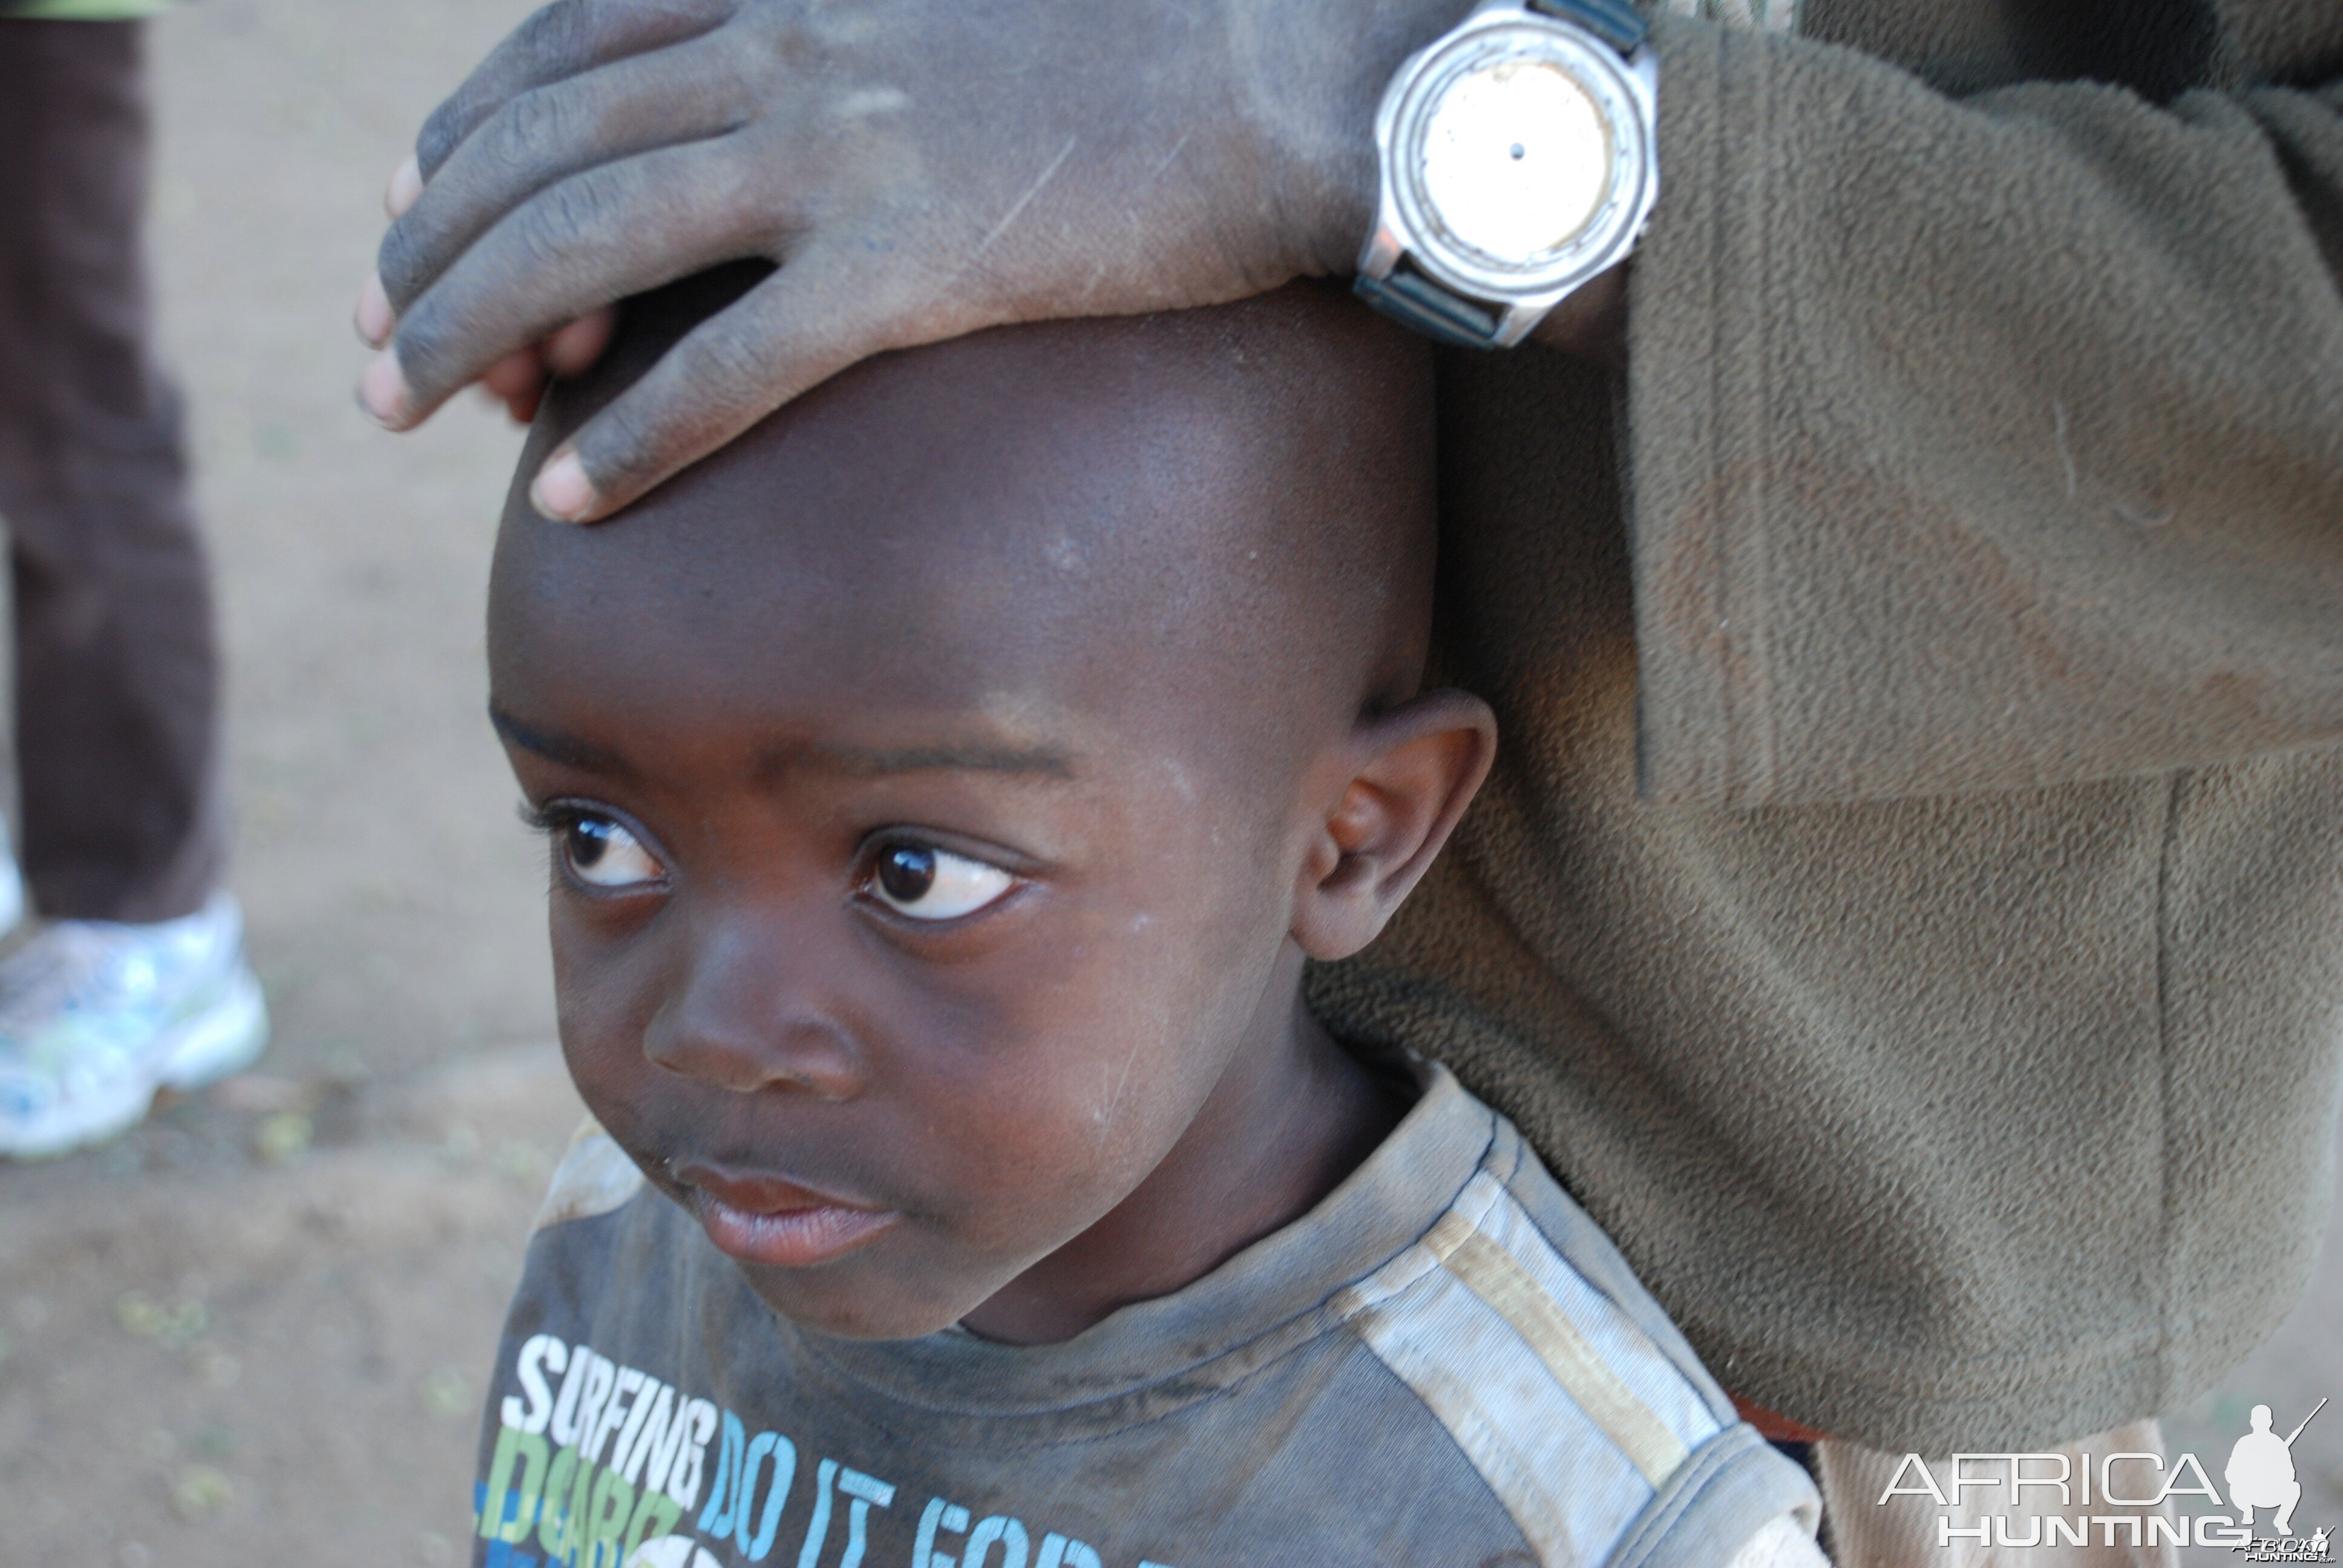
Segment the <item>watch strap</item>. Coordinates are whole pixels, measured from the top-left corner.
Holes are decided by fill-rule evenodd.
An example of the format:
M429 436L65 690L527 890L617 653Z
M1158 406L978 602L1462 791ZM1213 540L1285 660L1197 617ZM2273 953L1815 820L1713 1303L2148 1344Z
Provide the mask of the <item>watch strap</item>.
M1449 290L1403 264L1381 279L1361 273L1354 279L1354 293L1379 312L1436 341L1458 347L1493 348L1501 318L1494 309Z
M1624 0L1522 0L1525 9L1580 25L1624 55L1632 55L1645 41L1649 29L1640 14Z

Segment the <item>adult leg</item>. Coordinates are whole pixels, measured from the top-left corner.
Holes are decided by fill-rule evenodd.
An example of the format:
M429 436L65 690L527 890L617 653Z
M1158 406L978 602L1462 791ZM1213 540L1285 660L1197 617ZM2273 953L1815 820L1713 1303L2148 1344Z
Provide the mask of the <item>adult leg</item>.
M222 848L215 767L216 672L206 568L188 504L176 399L151 359L140 241L148 136L139 24L0 20L0 513L9 524L15 611L18 752L28 879L48 925L0 964L0 1156L48 1156L114 1135L142 1118L160 1088L195 1089L251 1061L267 1040L266 999L243 956L241 912L216 883Z
M188 499L178 399L152 358L141 241L149 132L143 82L143 23L0 22L0 512L9 526L15 614L17 751L24 813L23 859L37 909L51 918L156 922L197 910L219 875L223 840L216 773L216 669L206 564Z

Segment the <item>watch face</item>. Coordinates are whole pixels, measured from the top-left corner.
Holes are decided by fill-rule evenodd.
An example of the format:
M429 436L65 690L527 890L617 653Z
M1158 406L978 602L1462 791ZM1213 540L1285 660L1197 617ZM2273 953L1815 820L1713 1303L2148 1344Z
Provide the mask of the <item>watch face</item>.
M1653 62L1647 48L1631 62L1580 27L1503 6L1485 6L1445 38L1413 58L1395 78L1378 114L1378 144L1383 155L1384 209L1376 232L1434 281L1470 298L1497 302L1555 298L1627 254L1656 196Z
M1614 160L1609 123L1593 95L1571 74L1552 61L1507 57L1455 75L1432 104L1423 129L1422 176L1423 194L1450 235L1496 261L1527 265L1567 244L1601 209L1611 185Z

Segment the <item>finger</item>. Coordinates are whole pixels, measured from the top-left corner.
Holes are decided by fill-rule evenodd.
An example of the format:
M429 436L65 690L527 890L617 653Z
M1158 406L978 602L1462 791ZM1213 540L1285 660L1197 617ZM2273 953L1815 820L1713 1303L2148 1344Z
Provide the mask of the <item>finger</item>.
M507 356L489 367L481 378L483 385L495 397L508 403L535 393L546 380L546 367L535 350L524 349Z
M466 247L528 198L575 173L653 149L702 140L734 129L751 113L749 70L729 35L719 35L601 67L517 95L500 106L465 140L386 234L378 254L378 273L395 307L411 301Z
M723 261L766 253L778 240L760 200L743 200L738 152L726 139L658 151L587 171L538 194L469 247L400 317L392 344L366 370L360 399L372 417L395 429L410 427L507 354L538 342L570 322L618 299Z
M501 397L484 383L478 388L479 397L488 405L501 411L516 424L526 425L531 422L542 399L542 389L515 397Z
M385 191L384 206L387 216L395 221L410 209L421 194L424 183L417 157L411 152L393 173Z
M378 348L386 343L396 324L395 313L378 275L370 275L364 284L354 312L354 326L360 338L371 347Z
M882 350L947 337L973 325L902 299L888 302L886 289L846 265L810 257L790 262L728 308L701 323L669 350L643 377L575 432L548 460L531 486L531 502L543 516L560 521L599 521L735 437L779 407L847 367Z
M544 365L557 377L575 377L591 367L606 351L616 330L617 314L613 307L598 309L559 329L539 347Z
M738 10L739 0L557 0L536 12L502 41L456 92L427 117L416 144L419 172L427 181L478 126L515 95L612 61L686 39L718 26Z

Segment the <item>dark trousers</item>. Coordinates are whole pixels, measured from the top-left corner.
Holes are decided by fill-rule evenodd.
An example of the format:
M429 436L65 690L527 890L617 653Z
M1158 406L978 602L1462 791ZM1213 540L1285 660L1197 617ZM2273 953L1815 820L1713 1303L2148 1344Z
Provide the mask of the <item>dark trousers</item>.
M7 525L14 592L16 746L23 817L22 860L37 908L47 916L149 921L198 908L219 873L223 842L216 774L217 677L206 563L188 498L178 399L152 358L141 243L150 136L143 78L143 24L0 20L0 516Z

